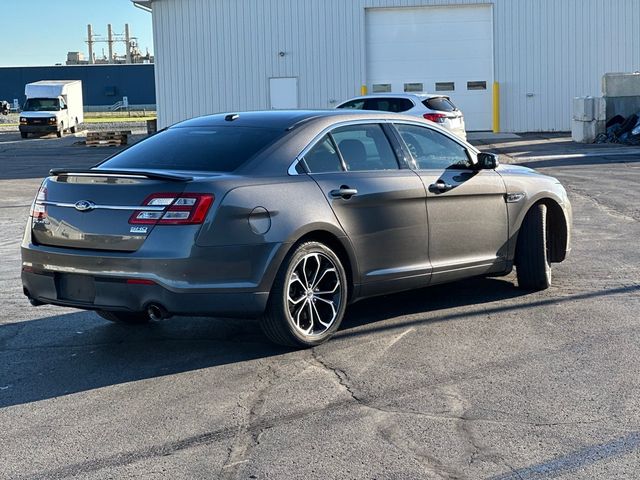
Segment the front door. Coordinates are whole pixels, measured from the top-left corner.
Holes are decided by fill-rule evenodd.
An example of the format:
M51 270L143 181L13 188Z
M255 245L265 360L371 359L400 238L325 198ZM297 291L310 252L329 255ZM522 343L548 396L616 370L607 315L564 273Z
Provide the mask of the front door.
M425 201L425 189L419 177L410 169L401 169L385 132L380 124L359 124L336 128L319 141L305 156L304 160L311 175L324 193L343 229L350 239L355 249L362 286L360 294L364 296L395 290L402 290L423 286L428 283L431 269L428 259Z
M427 191L427 207L429 231L429 256L433 269L432 284L469 276L505 270L508 238L508 222L505 198L506 188L501 177L493 170L479 170L473 166L469 152L463 144L429 127L409 124L395 124L397 129L415 160L416 171L421 178Z

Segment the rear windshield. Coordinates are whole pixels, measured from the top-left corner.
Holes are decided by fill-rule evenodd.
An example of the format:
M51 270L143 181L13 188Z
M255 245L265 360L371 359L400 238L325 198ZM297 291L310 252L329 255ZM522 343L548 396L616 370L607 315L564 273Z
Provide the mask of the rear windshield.
M457 107L448 99L444 97L436 97L434 98L430 98L422 102L428 108L432 110L436 110L440 111L451 112L457 110Z
M99 168L120 169L153 169L228 172L235 170L284 134L284 130L276 129L233 126L235 127L184 127L170 128L134 145L101 164Z

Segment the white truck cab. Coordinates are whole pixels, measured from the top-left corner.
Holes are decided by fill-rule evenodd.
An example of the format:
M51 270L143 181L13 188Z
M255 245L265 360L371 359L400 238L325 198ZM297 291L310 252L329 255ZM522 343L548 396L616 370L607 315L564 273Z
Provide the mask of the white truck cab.
M27 138L29 133L50 133L55 132L60 138L67 130L75 134L78 126L84 121L83 112L82 81L78 80L44 80L27 84L25 88L26 101L20 116L20 123L19 128L22 138Z

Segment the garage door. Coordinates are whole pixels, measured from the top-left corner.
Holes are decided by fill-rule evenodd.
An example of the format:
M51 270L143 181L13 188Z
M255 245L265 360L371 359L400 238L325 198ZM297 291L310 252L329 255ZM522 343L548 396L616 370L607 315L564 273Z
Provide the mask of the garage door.
M493 42L492 8L489 4L472 6L366 9L367 81L369 92L401 92L422 91L448 95L464 113L468 130L490 130L492 125Z

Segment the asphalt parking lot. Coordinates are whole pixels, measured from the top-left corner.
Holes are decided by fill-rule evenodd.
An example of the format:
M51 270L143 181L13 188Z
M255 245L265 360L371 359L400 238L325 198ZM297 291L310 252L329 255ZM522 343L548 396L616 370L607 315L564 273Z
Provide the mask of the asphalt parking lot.
M568 260L554 267L554 285L547 291L527 295L514 287L515 277L477 279L364 301L350 307L340 331L331 342L311 350L292 351L269 344L253 321L181 317L141 327L126 327L105 322L93 313L47 306L31 307L21 292L19 245L30 204L42 177L51 167L92 165L116 150L75 145L76 137L21 140L16 132L0 133L0 478L97 478L346 479L636 479L640 470L640 175L640 152L626 147L577 147L561 136L494 139L476 141L563 181L574 207L573 253Z

